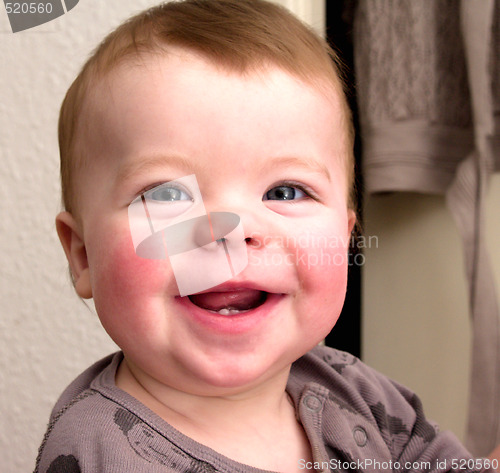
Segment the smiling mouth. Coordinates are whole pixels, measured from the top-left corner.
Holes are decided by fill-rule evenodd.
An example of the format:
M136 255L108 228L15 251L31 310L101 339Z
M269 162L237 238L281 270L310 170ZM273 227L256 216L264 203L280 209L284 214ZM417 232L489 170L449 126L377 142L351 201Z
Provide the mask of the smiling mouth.
M209 292L188 296L189 300L195 305L200 308L210 312L228 316L244 313L261 306L266 302L269 293L263 291L251 289L238 289L240 290L221 292Z

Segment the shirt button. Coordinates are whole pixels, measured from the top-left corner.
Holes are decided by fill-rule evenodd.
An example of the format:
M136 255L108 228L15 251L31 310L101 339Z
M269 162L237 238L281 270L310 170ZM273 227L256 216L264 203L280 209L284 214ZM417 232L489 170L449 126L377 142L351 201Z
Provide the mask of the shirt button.
M308 409L314 412L318 412L321 408L322 406L321 402L316 396L312 395L307 395L303 400L303 402L307 409Z
M358 446L363 447L367 444L368 437L366 432L364 428L358 426L353 429L353 436L355 441Z

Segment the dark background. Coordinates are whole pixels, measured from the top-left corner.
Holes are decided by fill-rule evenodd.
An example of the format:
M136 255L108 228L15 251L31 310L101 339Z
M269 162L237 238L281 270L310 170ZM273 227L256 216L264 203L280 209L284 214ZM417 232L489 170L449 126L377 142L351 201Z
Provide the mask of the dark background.
M329 43L340 56L346 67L346 80L349 85L348 96L353 115L356 131L359 130L359 126L356 103L352 40L352 19L354 14L355 2L351 0L343 0L329 1L325 0L326 8L326 32ZM347 291L345 303L339 319L336 325L325 341L326 345L342 350L347 351L356 356L361 357L361 286L362 266L356 265L350 265ZM355 144L356 174L358 227L362 228L362 180L359 172L361 155L361 146L357 138ZM351 253L363 251L355 246L350 249ZM350 262L354 261L351 255ZM357 131L356 136L360 136Z

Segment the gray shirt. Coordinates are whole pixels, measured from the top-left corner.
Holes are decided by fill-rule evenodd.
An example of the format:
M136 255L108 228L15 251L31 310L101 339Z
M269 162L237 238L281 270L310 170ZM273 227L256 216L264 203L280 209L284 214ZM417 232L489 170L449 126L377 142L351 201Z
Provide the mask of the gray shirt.
M435 425L425 419L420 401L413 393L370 368L349 354L324 347L317 347L293 364L286 390L294 402L297 417L302 424L310 442L313 454L313 462L299 461L299 468L310 472L351 471L374 472L397 471L446 471L469 472L481 470L482 462L477 460L477 470L471 456L450 432L440 432ZM123 357L122 353L117 353L100 361L81 374L64 392L54 408L37 460L35 473L128 473L133 472L220 473L262 473L262 470L238 463L185 436L134 398L114 385L115 373Z

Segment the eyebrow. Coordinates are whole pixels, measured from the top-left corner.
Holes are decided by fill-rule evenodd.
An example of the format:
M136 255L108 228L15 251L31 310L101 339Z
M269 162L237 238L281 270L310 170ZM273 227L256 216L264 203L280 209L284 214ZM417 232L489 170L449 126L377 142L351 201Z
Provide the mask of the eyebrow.
M156 169L164 168L172 168L192 171L194 164L184 157L179 155L159 155L140 159L139 158L139 163L135 162L125 164L119 171L116 178L117 182L122 183L126 182L133 177L142 174L149 172Z
M329 170L325 164L318 161L312 158L306 157L286 156L284 157L280 157L274 158L265 165L263 170L266 169L271 168L277 165L286 166L293 166L302 168L306 170L325 175L329 182L331 182L331 176Z
M194 172L193 162L186 158L180 155L161 155L142 159L137 163L125 164L118 173L117 178L117 182L122 183L126 182L133 177L160 168L172 168L184 170L189 170L186 172ZM306 170L325 175L329 182L331 182L331 175L326 165L312 158L291 156L285 156L283 157L277 157L266 161L260 170L263 172L277 165L284 166L294 166L302 168Z

